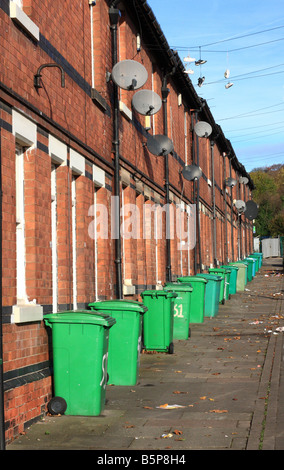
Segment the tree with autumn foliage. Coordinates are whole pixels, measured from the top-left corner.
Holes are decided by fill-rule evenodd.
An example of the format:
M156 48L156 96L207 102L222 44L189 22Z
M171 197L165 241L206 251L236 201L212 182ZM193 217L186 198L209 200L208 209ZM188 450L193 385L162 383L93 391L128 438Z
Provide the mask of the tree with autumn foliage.
M257 219L255 221L256 235L262 237L273 237L284 236L284 165L279 164L268 167L254 168L250 174L251 177L255 186L255 190L253 192L253 200L257 203L259 207Z

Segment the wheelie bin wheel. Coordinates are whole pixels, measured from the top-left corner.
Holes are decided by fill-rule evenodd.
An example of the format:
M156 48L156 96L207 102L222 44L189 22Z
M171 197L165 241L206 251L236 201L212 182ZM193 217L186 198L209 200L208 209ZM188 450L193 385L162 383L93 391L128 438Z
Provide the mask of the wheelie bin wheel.
M67 408L67 404L64 398L60 397L53 397L49 402L47 406L49 413L53 415L64 414Z

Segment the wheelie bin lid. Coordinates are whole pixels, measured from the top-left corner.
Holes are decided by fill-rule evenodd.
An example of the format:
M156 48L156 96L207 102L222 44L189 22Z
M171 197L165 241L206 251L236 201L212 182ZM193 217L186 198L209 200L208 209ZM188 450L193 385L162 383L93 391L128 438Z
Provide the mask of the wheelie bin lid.
M112 326L116 323L116 320L112 317L102 312L92 312L89 310L75 310L69 311L48 314L44 315L44 320L47 325L51 327L53 323L80 324L93 324L110 328Z
M213 272L214 273L216 272L225 273L230 271L226 268L209 268L209 273Z
M193 291L193 287L189 284L191 283L185 284L187 283L181 283L178 282L174 283L167 283L165 286L165 288L170 288L174 290L174 291L181 292L181 291L185 292L191 292Z
M177 279L178 281L183 283L200 282L206 283L208 282L207 279L201 277L195 276L183 276L185 277L180 277Z
M226 266L228 265L224 266L220 266L230 270L236 270L240 269L236 266L230 265Z
M220 276L212 274L204 273L205 274L201 273L196 274L197 277L204 277L206 279L216 281L220 281L220 283L223 279L222 276Z
M138 312L142 314L147 312L148 308L141 302L121 299L116 299L112 300L108 300L93 302L88 304L88 306L91 310L96 309L94 310L107 311L133 311Z
M240 261L240 262L231 263L232 266L239 267L239 266L242 267L247 268L248 264L249 263L244 263Z
M146 290L144 291L140 294L142 298L145 296L157 297L162 296L166 297L167 298L176 297L178 296L177 293L171 290L164 289L162 290Z

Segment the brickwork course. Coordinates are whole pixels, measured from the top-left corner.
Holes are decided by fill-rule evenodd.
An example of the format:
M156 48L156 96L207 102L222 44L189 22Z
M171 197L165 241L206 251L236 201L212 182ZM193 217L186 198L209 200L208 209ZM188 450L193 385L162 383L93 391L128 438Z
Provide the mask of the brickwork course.
M238 214L234 201L252 199L254 184L219 125L215 121L206 102L198 96L177 54L171 50L155 16L147 2L73 1L67 8L64 2L29 0L1 0L0 5L0 122L2 241L2 306L4 406L6 441L11 442L31 424L46 414L46 406L52 395L51 341L43 320L45 313L85 308L90 301L120 298L141 300L140 293L146 289L155 289L180 276L207 271L211 267L244 258L253 251L253 222ZM135 60L144 66L149 76L142 88L156 92L162 100L161 110L152 117L141 115L131 106L135 90L124 90L116 86L111 77L114 61ZM167 157L152 155L147 146L150 136L167 135L175 148ZM118 186L120 207L137 207L136 228L129 212L120 210L123 236L117 241L113 219ZM172 209L171 240L167 241L165 214L159 216L153 211L145 224L144 211L155 206L163 209L167 202ZM202 169L202 177L197 181L187 181L182 175L182 168L195 163ZM209 138L199 138L194 131L195 124L201 121L209 123L213 131ZM186 229L190 221L190 209L195 206L196 244L194 234L189 241ZM161 224L161 237L154 235L155 216ZM234 187L225 187L225 180L230 176L238 181ZM113 14L118 13L117 30L113 24ZM239 177L247 177L247 184L240 183ZM126 236L131 228L133 236Z

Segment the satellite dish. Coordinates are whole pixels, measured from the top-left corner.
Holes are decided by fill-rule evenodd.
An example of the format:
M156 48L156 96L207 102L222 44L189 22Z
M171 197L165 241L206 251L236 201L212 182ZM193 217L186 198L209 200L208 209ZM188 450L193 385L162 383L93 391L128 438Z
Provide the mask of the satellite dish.
M236 200L235 202L235 206L237 209L239 213L243 213L245 211L246 207L246 203L244 201L240 200Z
M250 220L252 220L256 218L258 214L258 207L256 203L254 201L250 200L246 202L246 208L244 213L246 218L247 218Z
M212 132L212 128L209 123L203 121L199 121L194 127L195 133L200 137L206 137L210 136Z
M246 185L248 183L249 179L246 177L240 177L239 179L240 183L242 183Z
M162 135L156 135L154 136L150 136L148 137L147 146L150 152L155 155L158 156L165 156L171 152L172 152L174 148L172 140L167 137L168 136Z
M182 171L183 176L187 181L197 180L201 177L202 173L201 168L194 164L193 165L185 166Z
M146 82L148 78L148 73L146 69L143 65L136 61L132 60L124 60L119 62L113 67L111 76L116 85L123 89L128 90L135 90L141 88Z
M132 99L132 104L138 113L144 115L152 115L157 113L160 109L162 105L162 100L158 94L150 90L141 90L134 95Z
M237 183L236 179L229 177L225 180L225 182L226 186L231 187L235 186Z

